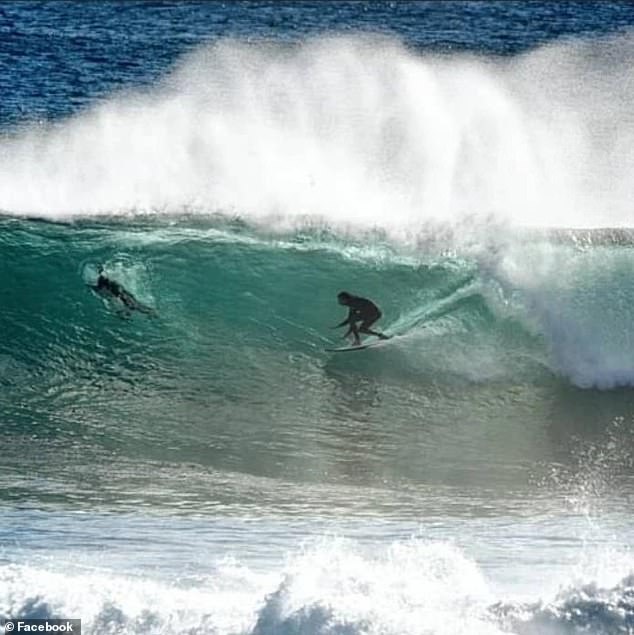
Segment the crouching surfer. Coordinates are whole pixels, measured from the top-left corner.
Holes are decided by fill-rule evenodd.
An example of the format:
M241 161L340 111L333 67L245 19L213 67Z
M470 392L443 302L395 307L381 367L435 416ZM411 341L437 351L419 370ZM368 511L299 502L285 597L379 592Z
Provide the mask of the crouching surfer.
M339 304L349 308L349 313L347 318L333 328L338 328L347 325L349 327L343 338L353 335L354 346L360 346L361 342L360 337L360 333L376 336L380 339L385 340L391 337L385 334L372 330L370 327L381 318L382 314L380 310L371 300L353 295L345 291L341 291L337 296Z

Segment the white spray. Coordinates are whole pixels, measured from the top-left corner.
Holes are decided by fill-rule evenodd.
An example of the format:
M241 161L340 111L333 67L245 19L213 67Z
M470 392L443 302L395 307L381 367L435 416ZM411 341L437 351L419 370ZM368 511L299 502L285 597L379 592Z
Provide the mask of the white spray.
M211 212L235 214L263 222L273 218L292 223L308 218L343 226L383 228L396 235L433 221L453 223L468 217L499 218L518 224L571 226L628 225L632 219L634 148L634 118L630 107L634 93L632 58L634 38L626 36L608 41L556 45L517 58L490 60L461 55L441 58L417 54L392 41L374 37L316 39L296 46L221 42L187 57L159 87L141 94L125 93L64 122L16 134L0 143L0 210L51 218L93 214Z

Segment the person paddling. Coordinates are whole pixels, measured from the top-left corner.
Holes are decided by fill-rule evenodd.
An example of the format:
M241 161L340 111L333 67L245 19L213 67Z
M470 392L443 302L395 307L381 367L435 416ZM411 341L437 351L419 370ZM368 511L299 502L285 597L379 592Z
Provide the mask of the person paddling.
M95 285L89 285L92 289L101 295L108 295L120 301L129 313L134 310L151 315L156 315L156 311L152 308L139 302L132 293L127 290L119 283L109 278L105 275L103 266L99 265L97 271L99 275Z

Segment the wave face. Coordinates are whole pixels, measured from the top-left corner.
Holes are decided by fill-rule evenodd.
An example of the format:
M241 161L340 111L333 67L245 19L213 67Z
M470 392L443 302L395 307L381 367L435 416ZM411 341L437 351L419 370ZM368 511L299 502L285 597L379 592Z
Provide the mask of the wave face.
M634 55L634 37L627 36L555 44L517 57L500 59L458 55L441 57L415 52L390 39L371 36L316 38L300 44L249 44L226 40L189 54L161 83L141 92L127 91L68 119L15 131L0 143L0 208L9 213L56 219L97 214L215 212L291 224L307 217L357 229L376 226L401 236L431 221L462 222L465 218L498 217L521 225L590 227L631 225L633 192L631 173L634 162L634 127L630 113L633 97L631 60Z
M127 510L138 507L205 510L266 507L277 512L309 508L328 515L354 507L357 513L420 514L420 500L401 484L385 491L383 483L495 488L501 498L548 473L548 465L574 455L575 438L601 439L603 426L619 418L629 423L634 402L631 390L618 389L634 385L634 353L630 327L634 290L629 281L634 252L628 233L575 232L521 236L495 231L495 242L477 231L470 242L432 233L423 249L396 244L379 231L356 238L317 226L289 233L265 232L237 220L189 218L61 224L6 218L1 223L0 292L3 298L0 350L0 419L5 451L2 498L39 504ZM340 341L341 332L329 329L346 315L335 299L342 288L375 300L384 312L379 327L397 337L383 347L335 356L325 350ZM99 266L158 314L122 316L121 307L89 291ZM615 484L606 495L610 506L630 468L631 437L626 434L605 451L615 458ZM470 497L476 509L487 497L480 492Z
M100 355L107 367L126 349L126 360L138 355L143 370L162 369L155 378L200 377L213 371L215 387L252 364L267 393L275 392L277 378L269 364L282 374L295 355L312 364L324 363L329 357L324 351L341 333L328 330L346 313L336 303L337 292L344 287L376 300L384 310L383 328L399 336L389 348L375 352L388 364L405 364L404 376L432 375L439 381L489 382L512 375L534 381L563 379L581 387L609 388L634 383L634 343L628 329L634 290L629 282L634 261L634 247L628 234L574 233L536 236L473 240L469 245L441 236L432 237L423 248L399 248L376 232L358 239L316 228L290 233L263 233L236 221L154 221L63 226L7 219L2 224L3 269L2 276L5 378L11 383L12 368L54 367L62 380L80 367L95 368ZM105 264L107 274L159 311L159 320L134 319L130 325L113 320L117 308L90 296L86 285L95 284L97 264ZM261 365L254 353L264 356Z

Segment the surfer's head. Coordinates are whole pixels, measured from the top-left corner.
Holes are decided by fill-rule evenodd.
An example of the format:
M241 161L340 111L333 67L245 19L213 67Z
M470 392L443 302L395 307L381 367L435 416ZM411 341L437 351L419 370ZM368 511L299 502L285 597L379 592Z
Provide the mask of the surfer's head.
M349 293L345 291L341 291L337 296L339 304L343 305L347 305L352 298L353 296Z

